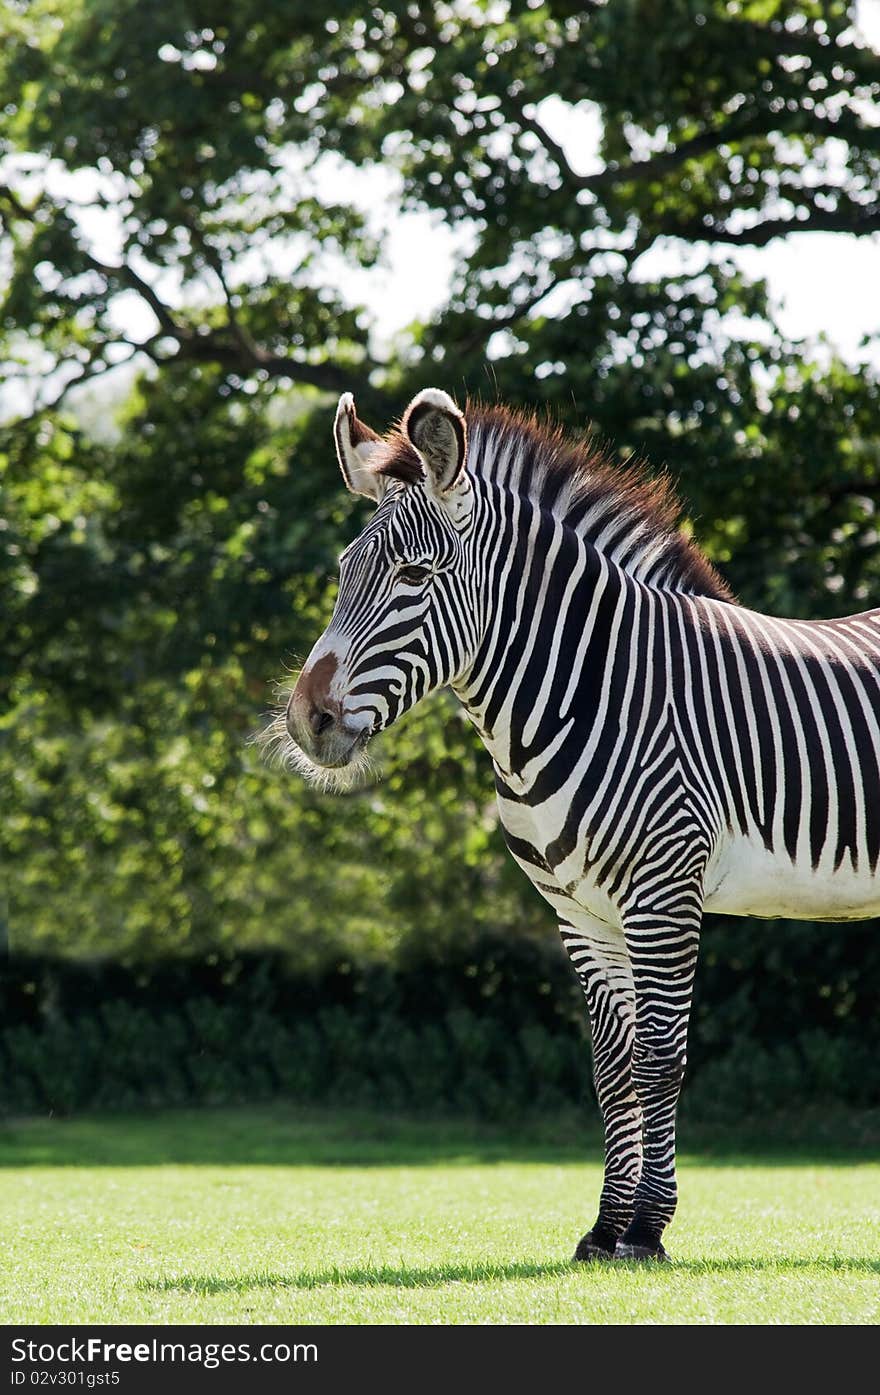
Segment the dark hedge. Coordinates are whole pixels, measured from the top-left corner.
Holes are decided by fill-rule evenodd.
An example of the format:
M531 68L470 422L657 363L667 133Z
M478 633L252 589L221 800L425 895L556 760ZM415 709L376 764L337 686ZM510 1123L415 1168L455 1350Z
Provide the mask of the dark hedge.
M428 949L395 965L338 964L307 974L273 953L135 964L14 957L1 974L0 1105L7 1114L77 1111L186 1103L228 1103L271 1098L425 1111L448 1110L497 1117L590 1102L589 1050L582 996L566 958L552 938L484 936L478 943L445 950L442 961ZM873 925L814 927L709 922L698 979L683 1107L692 1118L733 1122L743 1116L818 1103L873 1105L880 1102L877 1011L880 957Z

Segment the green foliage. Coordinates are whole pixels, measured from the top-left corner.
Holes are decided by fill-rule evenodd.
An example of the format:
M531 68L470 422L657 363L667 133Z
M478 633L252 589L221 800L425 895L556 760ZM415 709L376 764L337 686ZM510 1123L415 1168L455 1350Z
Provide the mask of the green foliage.
M330 967L294 970L281 956L217 956L120 965L16 958L0 981L3 1029L0 1033L0 1106L7 1114L129 1109L146 1105L223 1104L279 1097L302 1105L331 1103L367 1109L445 1111L502 1119L583 1107L590 1093L585 1011L577 981L557 940L491 935L471 945L410 945L406 962L393 965L344 960ZM850 948L861 964L859 975L841 983L833 954L792 994L798 956L771 955L757 975L731 932L719 934L733 965L707 964L694 1014L684 1118L730 1124L808 1105L878 1107L876 998L880 992L880 953L874 940L856 930Z
M867 608L880 598L878 380L826 357L817 363L776 329L766 294L721 253L801 230L868 232L879 227L880 135L864 113L880 93L876 57L851 38L852 5L625 0L613 4L337 5L332 16L296 0L244 0L226 15L202 1L48 0L8 2L0 51L0 212L5 234L0 349L7 381L0 429L2 634L0 649L0 861L11 945L18 955L115 956L127 963L272 946L304 973L340 963L405 966L473 952L489 931L524 942L550 915L502 849L484 754L446 696L417 709L385 739L382 781L343 799L326 798L259 764L248 745L279 672L300 662L331 612L336 557L363 517L334 472L330 433L333 393L353 387L362 415L381 429L424 382L544 409L577 430L589 419L623 456L635 449L680 477L687 520L746 603L801 617ZM117 1061L108 1099L143 1096L137 1053L157 1060L157 1099L210 1098L285 1088L310 1098L325 1040L264 1014L265 1053L225 1085L221 1051L251 1038L248 1023L218 1002L197 1012L188 989L180 1025L153 1009L90 1017L74 1070L69 1021L15 1026L14 1056L39 1100L76 1108L92 1095L98 1053ZM718 1063L760 1036L767 1056L750 1058L770 1093L787 1049L818 1061L809 1033L839 1034L852 1066L868 1028L847 1006L862 950L849 930L726 927L708 938L695 1036ZM382 1010L374 1026L407 1042L401 1078L356 1074L353 1094L448 1092L442 1053L460 1062L465 1091L491 1111L542 1080L564 1095L569 1057L541 1035L533 1000L506 1008L518 1042L515 1086L477 1006L421 1027ZM340 286L339 272L372 266L381 250L388 170L400 180L402 206L427 209L467 235L448 305L383 356L366 314ZM364 1025L326 1012L340 1076L348 1047L368 1060ZM778 1041L751 988L776 984L788 1035ZM644 256L673 240L689 252L681 272L661 277ZM183 1058L193 1035L215 1043L196 1069ZM595 169L580 158L594 131L600 144ZM93 380L100 390L90 403L67 388ZM561 113L573 123L563 145L553 134ZM713 1093L730 1100L734 1088L717 1074ZM460 1005L462 984L453 977L442 990Z
M88 1108L123 1109L145 1104L217 1104L280 1096L303 1103L328 1101L368 1107L464 1110L490 1117L582 1101L587 1088L588 1062L577 988L554 941L551 951L525 940L513 954L492 940L475 947L472 960L460 950L420 957L398 971L343 962L331 970L293 973L279 958L230 958L133 965L128 971L110 965L76 966L60 961L16 959L2 981L5 1028L0 1044L6 1082L0 1102L6 1112L76 1113ZM522 1029L511 1028L511 1013L521 1013Z

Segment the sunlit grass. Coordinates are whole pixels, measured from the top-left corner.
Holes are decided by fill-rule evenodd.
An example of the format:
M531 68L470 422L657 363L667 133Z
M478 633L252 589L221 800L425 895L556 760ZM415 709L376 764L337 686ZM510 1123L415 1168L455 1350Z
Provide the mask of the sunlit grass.
M880 1166L855 1153L851 1161L807 1153L683 1155L680 1173L682 1201L668 1240L673 1266L573 1266L568 1257L592 1217L601 1175L599 1138L547 1122L527 1134L462 1123L414 1122L268 1109L7 1124L0 1135L4 1262L0 1287L2 1322L286 1322L309 1323L549 1322L608 1323L658 1322L863 1323L880 1319Z

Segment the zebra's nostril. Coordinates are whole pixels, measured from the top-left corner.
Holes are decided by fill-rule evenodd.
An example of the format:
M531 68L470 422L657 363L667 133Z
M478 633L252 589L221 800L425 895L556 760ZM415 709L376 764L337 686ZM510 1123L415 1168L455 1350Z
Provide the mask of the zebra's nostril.
M315 708L310 719L310 724L315 735L319 735L335 722L333 716L330 712Z

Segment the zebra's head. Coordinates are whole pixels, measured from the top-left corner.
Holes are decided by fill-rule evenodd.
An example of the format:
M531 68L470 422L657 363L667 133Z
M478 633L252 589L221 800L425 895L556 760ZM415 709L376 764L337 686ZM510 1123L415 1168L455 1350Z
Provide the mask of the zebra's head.
M347 789L366 763L365 749L370 738L430 692L459 678L473 661L479 637L479 608L474 561L474 486L466 467L467 431L464 415L445 392L429 388L413 398L397 430L382 438L358 420L351 393L340 398L334 430L338 459L348 489L372 499L378 507L365 528L341 556L339 590L331 622L308 656L285 710L282 743L288 762L316 783Z

